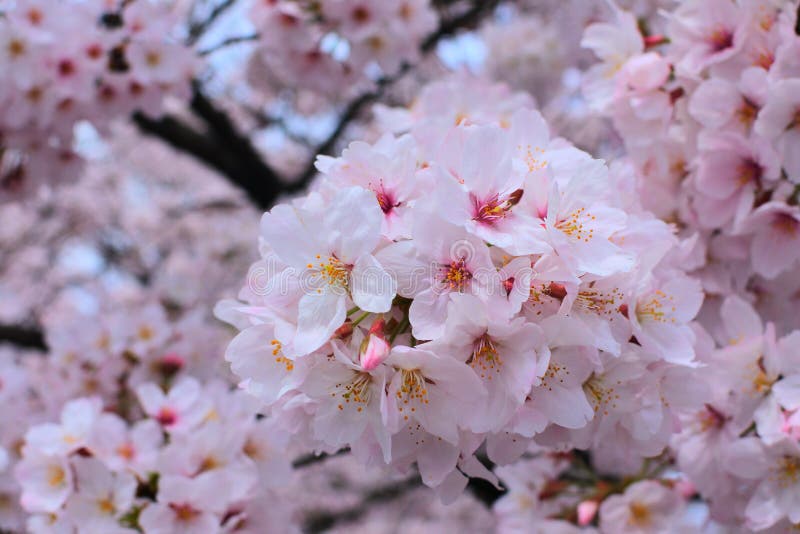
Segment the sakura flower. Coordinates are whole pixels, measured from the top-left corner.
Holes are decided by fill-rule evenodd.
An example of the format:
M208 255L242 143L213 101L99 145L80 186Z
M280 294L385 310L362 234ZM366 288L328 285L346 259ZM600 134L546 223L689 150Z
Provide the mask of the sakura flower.
M472 234L515 255L545 252L548 248L541 235L541 229L532 215L525 213L523 205L518 205L524 194L523 183L524 175L512 172L512 164L509 135L504 129L487 125L463 130L457 130L444 142L439 155L441 163L433 168L438 172L436 194L431 198L439 215L450 223L462 226ZM532 113L523 117L512 118L512 124L524 121L528 126L526 141L536 146L546 146L548 141L547 127L540 115Z
M352 350L335 342L333 346L333 357L321 361L312 368L309 378L305 380L300 390L319 403L311 427L315 437L327 445L338 448L351 444L358 454L360 448L378 444L383 453L384 460L388 462L391 457L390 446L390 437L384 421L387 407L386 394L387 369L383 366L367 369L358 363Z
M46 423L32 428L26 435L26 442L29 447L35 448L47 455L61 454L66 455L85 446L93 426L99 415L102 405L100 398L78 399L65 404L61 414L61 424Z
M705 68L721 62L732 57L742 46L746 28L743 10L739 5L722 0L701 1L691 0L682 4L672 15L669 22L669 33L675 41L676 54L678 58L676 68L690 76L696 76Z
M767 85L766 72L759 68L751 68L743 70L737 84L722 78L711 78L701 83L691 96L688 109L690 114L707 128L731 130L750 131L761 108L767 99L766 89Z
M373 191L383 214L382 234L389 238L410 237L410 204L420 197L421 190L418 183L417 170L417 162L414 143L410 136L404 136L397 138L387 134L379 139L376 144L371 146L363 142L352 142L339 159L321 155L316 162L317 168L338 185L356 185Z
M211 534L220 532L220 517L216 515L224 511L224 501L219 498L219 489L214 479L202 478L192 479L174 475L165 475L159 482L158 501L147 506L140 514L139 523L146 532L156 534L170 534L174 532L184 532L194 534Z
M135 478L129 473L113 473L107 469L101 461L90 458L77 458L73 460L76 476L77 492L71 496L66 506L66 514L78 525L81 532L115 532L119 527L119 518L127 513L133 504L137 483Z
M61 456L44 454L32 448L17 465L15 469L15 476L22 489L21 504L28 511L50 513L55 512L62 506L73 491L73 471L66 458Z
M433 214L419 213L414 222L412 233L414 237L411 242L398 242L382 250L378 256L381 262L392 266L392 270L397 276L401 295L413 297L409 313L413 334L418 339L434 339L443 333L450 294L468 293L488 299L490 295L500 295L500 281L485 244L459 227L448 223ZM435 236L429 234L431 228L435 229Z
M633 15L614 6L615 23L596 23L589 26L586 30L581 41L581 47L590 48L602 62L594 66L587 72L584 84L584 91L587 98L596 109L605 109L610 103L614 93L616 84L615 76L629 59L640 53L644 50L644 42L635 19Z
M607 205L597 198L597 184L607 175L607 169L601 162L594 160L575 161L575 168L569 169L570 173L562 184L554 183L549 195L545 225L549 242L558 255L575 271L603 276L626 271L632 267L632 258L609 239L625 226L625 213Z
M525 322L521 317L509 323L504 317L495 317L483 302L473 295L453 295L448 308L448 320L443 338L425 346L431 349L436 346L436 352L467 363L477 374L488 393L488 398L474 414L473 430L480 432L496 431L504 427L524 401L537 377L538 360L547 358L547 349L544 345L544 334L537 325Z
M151 420L139 421L129 428L125 421L113 414L102 414L95 423L88 441L88 445L94 454L100 459L113 471L130 471L144 477L155 468L158 451L164 439L162 429L158 422Z
M301 361L296 362L285 355L284 346L288 344L286 337L282 342L277 338L275 327L269 324L252 326L242 331L229 345L225 357L231 364L231 370L246 381L241 384L247 390L261 398L267 406L276 401L302 381L307 366Z
M708 227L722 227L732 220L736 228L752 210L756 193L768 187L779 178L780 170L776 163L777 156L766 141L760 138L749 140L737 135L721 135L716 137L708 137L701 140L701 151L698 156L698 170L696 176L697 191L706 199L696 199L699 220Z
M279 487L285 485L291 474L292 467L287 456L286 447L288 440L288 436L276 430L275 425L266 420L252 422L245 435L245 440L242 451L249 460L256 465L259 475L259 483L266 488Z
M190 430L206 417L208 409L208 403L203 397L199 383L194 378L184 377L173 385L166 394L160 387L152 383L144 383L135 390L145 412L170 432L185 432Z
M761 387L759 393L767 393L767 397L753 415L759 435L765 444L772 445L782 440L796 438L799 431L797 414L800 409L800 376L796 371L799 362L795 347L800 338L800 331L795 331L774 343L767 342L763 356L759 355L759 359L756 363L759 371L755 380Z
M416 423L432 434L454 445L459 441L458 432L459 424L463 425L470 411L457 408L464 405L474 407L485 401L486 392L480 380L466 364L446 356L441 356L420 348L396 347L385 363L396 369L387 390L389 401L387 408L387 418L395 429L412 429Z
M777 149L781 156L783 166L790 180L795 183L800 182L800 158L798 154L798 146L800 146L800 122L798 118L800 110L800 79L788 79L775 82L771 87L767 102L758 115L754 127L756 133L776 142Z
M281 260L299 272L309 286L308 291L300 300L297 333L292 347L300 354L306 354L319 348L344 321L348 298L363 310L376 313L388 311L396 291L395 282L372 255L380 237L382 213L374 193L359 187L352 187L340 191L327 205L306 209L278 206L262 218L262 235Z
M251 469L252 464L243 461L242 453L246 437L233 422L222 422L210 420L191 434L178 434L161 453L159 460L159 471L166 476L177 475L190 478L196 483L195 487L212 486L218 487L225 486L231 488L225 494L216 496L215 509L223 508L232 503L245 500L256 485L255 473Z
M690 364L694 358L694 350L692 346L692 334L688 323L696 316L702 302L703 295L697 282L687 277L677 276L652 288L645 289L637 295L636 302L629 313L633 330L633 334L642 346L655 352L668 362L684 364Z
M753 268L756 272L768 278L775 278L778 274L792 266L800 257L800 249L797 245L800 234L800 208L777 202L768 202L756 209L742 224L742 232L752 233L751 254Z
M800 469L800 451L795 443L784 442L765 449L755 446L740 450L730 459L747 464L747 468L743 473L744 477L756 479L759 483L745 510L748 526L755 530L764 530L786 517L792 523L800 523L800 477L797 473Z
M680 496L673 490L655 481L644 480L629 486L623 495L613 495L604 501L600 508L600 525L603 530L609 532L617 531L649 533L654 532L669 532L679 527L682 518L683 502Z
M566 428L582 428L594 417L594 411L583 389L584 383L592 373L592 350L584 347L563 347L553 349L547 367L540 374L540 381L533 387L524 404L514 419L511 430L522 435L530 437L542 431L550 422Z
M548 483L558 477L569 465L564 460L550 455L539 455L531 459L523 460L513 465L499 467L497 471L500 478L509 491L493 505L498 521L498 531L504 533L528 531L533 527L535 532L561 532L565 534L581 531L577 527L548 520L549 516L556 514L565 503L563 498L542 499L541 495L546 495Z

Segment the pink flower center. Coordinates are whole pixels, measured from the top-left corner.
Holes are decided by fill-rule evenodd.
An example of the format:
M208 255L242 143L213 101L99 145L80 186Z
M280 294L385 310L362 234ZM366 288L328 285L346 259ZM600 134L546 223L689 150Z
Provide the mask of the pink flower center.
M727 49L733 46L733 34L729 29L723 28L716 28L711 34L708 39L708 42L714 52L717 53Z
M472 274L466 266L466 260L462 258L461 260L453 261L448 265L443 266L442 280L449 289L456 291L460 291L465 288L472 278Z
M178 418L174 410L168 407L161 408L156 417L156 420L163 426L168 426L172 425L176 423Z
M474 195L470 195L473 206L473 220L486 224L493 224L506 217L512 208L521 200L524 190L518 189L501 200L498 193L484 200L479 199Z
M380 207L384 214L388 215L396 208L403 204L397 200L395 195L392 191L387 191L381 181L379 186L376 188L372 188L378 201Z
M491 381L493 376L490 372L499 373L503 365L503 361L492 339L486 333L475 341L473 348L473 353L467 362L481 377Z
M59 62L57 67L59 75L63 77L70 77L76 72L76 68L74 62L68 59L64 59Z
M748 158L741 161L737 169L738 173L737 182L740 187L751 183L755 185L759 185L762 174L762 168L755 160Z
M353 9L351 14L352 18L356 23L360 24L364 24L368 22L371 18L371 14L369 10L366 6L360 5L362 6L357 6Z
M736 110L736 116L740 123L748 128L751 126L757 115L759 110L757 105L747 98L743 98L741 106Z
M116 451L117 454L126 460L130 461L135 455L135 450L134 446L130 443L124 443L117 448Z
M176 518L181 521L187 522L190 521L201 513L188 504L182 504L170 503L169 506L175 514Z
M720 428L725 424L727 417L718 410L709 404L705 404L705 408L699 415L701 430L706 431L713 428L716 429Z

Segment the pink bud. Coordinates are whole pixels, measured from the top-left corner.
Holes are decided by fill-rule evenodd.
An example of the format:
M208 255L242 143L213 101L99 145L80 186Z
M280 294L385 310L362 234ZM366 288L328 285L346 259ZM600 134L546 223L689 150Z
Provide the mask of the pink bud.
M580 503L577 507L577 512L578 524L581 526L586 526L591 523L598 510L598 502L593 500L588 500Z
M176 353L168 353L163 356L158 364L158 367L162 374L169 376L173 375L180 371L184 366L185 362L183 357Z
M368 343L366 347L361 354L360 359L361 365L365 371L371 371L377 367L388 357L390 350L390 346L388 342L379 335L370 335Z
M628 86L635 91L643 93L655 90L662 86L668 80L671 70L671 66L668 61L658 54L654 52L649 52L631 58L624 67L625 77Z
M675 488L678 492L684 499L688 499L697 493L697 491L694 485L690 480L686 479L679 479L675 484Z

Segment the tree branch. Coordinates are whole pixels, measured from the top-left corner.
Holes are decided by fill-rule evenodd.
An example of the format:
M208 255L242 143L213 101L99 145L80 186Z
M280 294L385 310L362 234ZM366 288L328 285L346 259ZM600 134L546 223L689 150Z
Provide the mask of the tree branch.
M240 36L230 37L211 47L197 52L201 56L205 56L231 45L242 43L255 41L259 39L259 34L249 34Z
M301 468L321 462L329 458L335 457L347 454L351 451L347 447L330 454L326 453L316 454L310 453L296 458L292 463L292 467L295 469Z
M8 343L21 348L34 349L44 351L48 350L43 333L40 329L34 326L24 325L6 325L0 324L0 343Z
M253 203L261 209L267 210L285 189L285 185L275 171L266 163L247 137L238 131L228 115L215 107L195 84L192 100L190 104L191 108L207 125L206 133L201 133L176 118L168 116L158 119L153 119L141 113L134 114L133 120L144 133L158 137L166 141L175 148L190 154L225 176L235 185L244 190Z
M202 21L192 24L189 30L189 36L187 40L187 44L192 45L196 43L199 39L213 24L218 18L234 4L236 0L225 0L217 5L206 18Z
M362 502L358 505L338 512L318 511L312 512L304 519L303 532L309 534L319 533L328 530L335 525L340 525L344 523L351 523L361 518L368 510L370 506L391 501L401 496L410 490L420 486L422 482L418 474L408 479L378 487L366 493Z

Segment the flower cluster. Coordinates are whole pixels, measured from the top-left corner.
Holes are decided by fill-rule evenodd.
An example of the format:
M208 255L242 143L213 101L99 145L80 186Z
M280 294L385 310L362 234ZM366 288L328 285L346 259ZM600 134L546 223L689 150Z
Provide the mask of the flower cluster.
M246 390L259 398L277 424L291 431L304 446L328 452L348 446L363 462L405 471L415 462L425 483L447 498L459 493L471 475L495 479L473 455L483 442L492 462L511 463L535 443L548 447L592 449L597 461L622 471L638 468L642 457L658 455L668 443L679 415L703 402L704 389L695 376L697 361L693 320L703 300L700 284L683 274L683 250L670 227L621 194L628 178L561 139L553 138L538 111L508 108L510 101L489 103L473 96L503 93L499 88L473 88L448 81L427 87L412 110L395 112L406 117L410 133L385 135L374 144L354 141L339 158L319 157L320 182L311 194L274 208L262 217L260 241L261 260L252 266L239 302L223 301L216 314L242 329L225 354Z
M254 3L249 14L252 22L261 37L254 59L264 66L282 86L299 87L327 95L336 95L380 74L394 75L403 63L417 61L421 42L436 28L438 18L427 0L324 0L320 2L281 0Z
M796 311L796 272L800 226L800 168L797 164L800 73L798 67L797 2L688 0L669 13L665 36L652 34L629 13L617 9L614 22L587 27L583 42L603 61L588 72L585 95L596 108L610 116L626 147L628 169L643 201L663 217L677 220L696 241L687 268L695 269L706 293L712 296L702 313L704 355L710 398L681 417L681 430L670 442L679 467L709 504L712 519L723 524L745 524L750 530L782 532L800 524L798 493L800 486L800 434L796 415L800 388L796 342L800 333Z
M191 531L216 532L208 524L225 522L227 531L246 532L245 523L256 532L272 517L279 522L285 507L277 506L272 510L253 509L249 502L273 497L258 488L284 478L289 469L280 435L269 430L268 421L258 418L254 401L218 378L222 376L220 331L195 312L171 319L162 305L140 299L124 300L118 294L114 311L106 311L102 320L93 320L74 309L51 309L47 325L48 354L3 352L0 367L0 400L5 408L0 416L0 448L6 468L0 470L0 527L19 532L28 513L28 532L114 532L138 526L149 532ZM221 498L215 487L231 484L239 489ZM184 498L193 508L170 507L172 498ZM60 416L60 424L46 422ZM20 501L22 510L11 504Z
M231 391L225 383L212 383L202 386L193 378L184 378L174 383L166 392L154 383L144 383L137 388L137 396L145 415L131 423L113 412L103 411L103 402L97 397L81 398L68 402L63 409L58 423L45 423L31 428L25 435L21 461L16 465L15 476L22 489L21 503L30 516L27 522L28 532L144 533L286 532L282 506L263 507L271 485L286 479L290 467L266 421L256 417L252 401L241 391Z
M620 532L642 534L661 532L698 533L702 530L687 515L687 498L692 494L691 486L681 479L661 480L644 479L639 481L612 479L602 480L595 489L591 479L576 477L590 475L589 471L577 472L567 457L539 453L533 457L508 466L498 467L497 472L509 492L493 506L498 519L497 530L503 533L522 532L572 534L601 532L606 533ZM582 481L575 492L563 490L576 481ZM590 485L592 497L586 500L586 483ZM593 522L599 529L591 528Z
M800 211L799 203L800 163L796 158L800 144L800 96L800 66L797 61L800 38L795 32L797 2L746 0L682 1L669 17L665 35L643 35L632 14L617 10L615 22L595 24L586 29L583 42L602 60L588 72L584 93L594 107L611 116L640 179L642 200L661 217L678 217L681 222L708 237L706 245L713 260L720 265L714 275L716 285L739 290L752 274L771 280L788 271L800 257Z
M0 86L0 200L30 190L52 175L63 181L75 176L80 168L80 159L73 151L73 130L77 122L86 120L102 130L114 118L127 116L135 110L158 112L165 94L187 95L191 78L195 69L195 59L190 50L169 37L176 22L168 5L145 0L134 2L93 0L89 2L36 0L4 1L0 3L0 69L13 75L5 76Z

